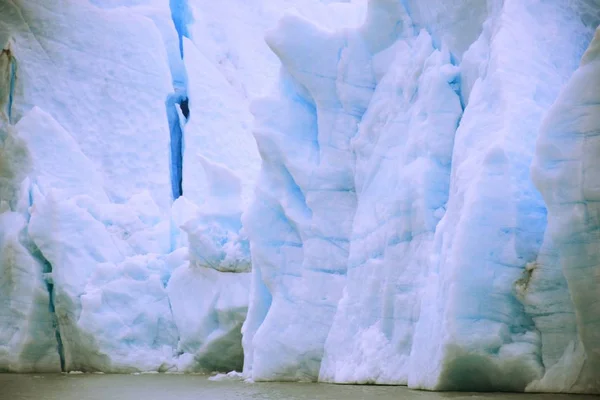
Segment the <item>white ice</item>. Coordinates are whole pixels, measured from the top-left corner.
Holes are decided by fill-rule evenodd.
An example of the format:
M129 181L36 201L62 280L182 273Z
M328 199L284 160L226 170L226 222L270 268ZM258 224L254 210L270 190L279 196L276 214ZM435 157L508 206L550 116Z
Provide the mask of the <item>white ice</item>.
M97 1L57 3L5 1L0 6L0 71L0 240L2 260L0 267L2 332L0 338L0 369L12 371L61 371L91 371L120 372L151 371L194 371L241 368L241 325L246 314L249 280L249 246L241 227L242 185L251 185L245 175L242 183L232 171L238 164L257 171L259 163L252 141L239 141L238 152L230 160L217 153L218 164L205 158L189 178L190 186L196 180L204 190L195 202L183 197L172 205L170 138L166 102L170 93L188 88L186 65L180 54L178 33L168 1ZM224 143L210 134L201 144L208 149ZM195 76L194 84L202 86L214 81L215 75ZM170 284L171 275L182 278ZM228 139L235 143L237 130ZM195 337L198 328L206 336ZM216 92L225 93L225 87L217 87ZM236 105L227 97L228 107ZM229 114L234 121L240 114Z
M202 372L238 370L214 379L301 380L352 383L401 384L423 389L600 392L600 304L597 170L600 78L600 38L592 36L600 21L599 0L546 1L530 0L284 0L270 1L148 0L26 1L7 0L0 5L0 371Z
M587 259L573 263L573 278L585 286L575 290L556 268L540 268L539 263L557 264L560 257L552 232L552 222L546 231L546 203L552 220L552 200L538 181L543 199L534 186L529 170L543 119L574 71L600 20L596 1L539 3L535 1L475 2L370 1L364 25L360 29L327 31L298 16L286 16L266 39L284 66L279 85L268 98L252 105L256 121L255 135L263 161L256 198L245 217L252 253L253 275L249 314L244 327L245 375L254 380L316 380L346 383L406 384L410 387L440 390L599 391L598 383L588 368L597 368L595 358L598 283ZM558 185L554 173L545 178L557 194L572 186L578 193L585 188L565 172ZM565 117L582 132L593 131L592 110ZM584 371L578 381L558 380L552 368L558 362L563 373L571 365ZM597 225L590 216L582 226L591 231ZM591 254L580 248L568 247L569 254ZM583 242L597 247L591 232ZM594 197L581 197L579 201L589 205ZM568 102L564 110L581 109ZM577 166L585 157L573 155Z
M596 29L596 35L582 58L580 66L567 83L544 120L537 143L536 154L532 168L533 179L548 206L548 225L543 244L544 251L530 272L530 282L525 295L536 315L535 322L542 334L549 332L553 342L545 359L548 370L542 379L530 385L529 390L546 389L556 391L567 389L579 392L597 391L600 386L600 333L600 256L598 247L599 233L598 208L600 181L597 174L600 145L598 134L600 127L600 62L600 29ZM557 290L550 287L550 279L568 289L569 297L555 295ZM531 293L529 287L540 288L542 296ZM553 314L554 320L544 317ZM560 301L547 301L551 297ZM562 314L566 316L560 318L555 317Z

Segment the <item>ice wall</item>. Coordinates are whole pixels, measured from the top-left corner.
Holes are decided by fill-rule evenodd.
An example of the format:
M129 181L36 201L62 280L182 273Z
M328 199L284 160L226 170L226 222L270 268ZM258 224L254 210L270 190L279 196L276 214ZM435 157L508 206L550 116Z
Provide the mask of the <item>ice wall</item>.
M360 7L344 4L330 6L335 11L318 0L285 0L257 3L230 0L216 3L199 0L97 0L56 2L0 0L0 228L0 274L1 296L0 369L11 371L103 371L107 372L228 370L242 367L241 327L247 310L251 263L247 237L240 218L251 197L261 160L251 133L250 99L267 91L276 79L279 61L263 40L264 32L290 6L319 19L332 21L357 20Z
M600 386L600 340L598 327L600 311L600 269L598 249L598 179L596 174L599 145L597 135L600 128L600 114L598 89L600 85L600 30L596 30L596 35L583 56L580 66L570 79L545 117L537 143L536 154L532 168L534 182L541 192L548 207L548 228L544 237L543 250L536 263L528 269L529 281L524 290L525 301L535 316L536 325L543 335L548 332L550 337L559 346L543 358L549 369L542 380L533 384L531 389L547 388L558 390L566 386L578 392L597 391ZM553 296L560 289L569 293L569 298ZM536 288L543 296L532 293ZM554 282L554 289L549 285L549 281ZM550 314L554 319L544 318ZM558 301L547 301L553 297Z
M561 106L551 106L574 71L600 20L600 3L593 1L422 2L371 0L364 25L357 29L330 30L294 15L284 17L266 40L283 64L279 85L270 96L252 105L256 120L255 135L263 161L256 197L245 217L252 252L253 274L249 313L244 330L245 375L255 380L318 380L345 383L406 384L410 387L440 390L482 390L599 392L595 360L598 283L592 260L563 261L598 244L592 233L596 225L592 215L555 234L552 213L575 213L573 203L593 204L585 193L553 212L555 197L581 190L573 178L594 167L573 167L558 177L554 171L535 179L544 199L533 185L529 170L542 120ZM559 114L568 124L567 132L590 132L594 113L575 104L590 104L584 97L563 104ZM581 163L576 138L566 140L562 122L551 118L542 135L554 135L574 147L569 156ZM566 150L539 153L553 156L545 170L553 171ZM555 380L570 367L583 373ZM583 58L593 65L593 49Z
M353 212L356 206L356 196L353 179L353 156L350 142L374 85L372 77L361 74L364 64L345 62L355 56L361 61L367 60L369 50L360 36L350 31L332 32L309 23L299 15L289 14L280 21L278 28L267 36L267 42L286 67L276 92L271 96L254 104L253 110L257 125L255 136L263 161L263 168L257 187L256 200L247 212L244 223L250 237L253 267L253 291L250 298L250 311L244 327L245 355L245 372L253 377L263 379L313 379L317 376L325 338L343 287ZM340 87L342 95L336 93L336 86ZM333 203L336 207L335 213L330 209Z
M210 0L187 0L190 21L187 26L187 33L182 42L185 66L188 75L187 92L189 99L190 117L184 128L183 194L197 204L202 204L208 181L201 159L205 158L226 166L241 179L243 204L247 205L252 197L260 165L260 159L252 133L253 118L249 110L250 100L267 93L276 80L280 63L264 41L265 31L273 27L286 9L293 7L298 13L325 20L331 24L352 23L360 18L360 8L349 4L326 5L319 0L236 1L228 0L217 2Z
M0 0L0 201L0 371L102 371L107 372L228 370L241 366L241 325L246 314L249 273L248 244L241 231L242 184L231 170L231 159L223 159L221 165L204 158L199 171L188 170L189 184L200 181L204 190L196 204L184 198L172 205L176 194L172 187L182 186L183 132L190 111L184 105L188 83L186 66L194 70L203 66L184 59L180 49L192 19L189 8L182 2L90 0L55 3ZM246 160L244 165L257 169L258 161L254 144L240 137L235 160ZM219 142L210 130L202 143L209 149ZM244 132L235 131L228 137L231 143ZM226 91L228 82L214 88L217 93ZM195 82L211 78L202 75ZM173 126L181 128L177 137ZM210 262L197 263L199 257Z
M86 3L70 2L61 5L42 1L15 2L6 0L2 2L1 19L3 28L0 40L3 49L9 49L15 61L17 71L12 93L11 123L18 123L35 105L48 113L73 136L81 150L96 167L103 179L103 188L113 201L124 201L139 190L148 189L163 209L169 208L168 144L169 140L167 122L164 116L164 100L171 87L169 68L161 34L151 20L126 8L103 10ZM105 33L109 31L113 40L108 40Z
M2 324L0 330L0 372L59 372L61 367L53 317L50 311L51 301L43 278L44 268L31 254L21 241L26 225L25 219L17 213L4 211L0 216L0 226L4 229L0 230L0 264L2 268L0 275L0 320Z
M423 389L599 392L597 223L594 211L596 183L594 176L598 41L590 42L600 19L599 0L427 0L318 1L92 0L63 2L0 0L0 371L201 371L239 369L254 380L317 380L344 383L402 384Z

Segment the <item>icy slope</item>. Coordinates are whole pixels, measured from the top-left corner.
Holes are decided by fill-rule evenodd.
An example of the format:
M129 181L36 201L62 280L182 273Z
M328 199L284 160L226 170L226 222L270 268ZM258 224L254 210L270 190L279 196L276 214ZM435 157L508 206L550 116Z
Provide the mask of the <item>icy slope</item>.
M537 182L545 199L536 191L529 170L543 116L556 110L551 106L575 69L600 20L600 4L594 1L423 2L371 0L365 24L357 29L331 31L297 16L286 16L266 40L284 65L278 89L252 107L256 122L255 135L263 161L256 197L245 217L252 252L253 274L249 314L244 327L245 375L256 380L303 379L350 383L390 383L435 390L600 391L591 369L596 368L594 325L599 316L594 298L598 296L597 270L586 260L565 266L566 282L556 267L560 259L584 250L557 246L572 239L546 231L546 200L552 220L550 188L561 195L574 179L557 181L554 173ZM553 365L574 365L586 358L579 381L557 380ZM589 132L592 118L573 121L577 132ZM574 104L574 119L584 112L573 102L563 105L565 116ZM585 232L597 225L588 217ZM598 247L590 235L583 242ZM553 269L539 268L541 262L550 263ZM575 290L569 278L584 286ZM579 201L588 204L592 197L581 197Z

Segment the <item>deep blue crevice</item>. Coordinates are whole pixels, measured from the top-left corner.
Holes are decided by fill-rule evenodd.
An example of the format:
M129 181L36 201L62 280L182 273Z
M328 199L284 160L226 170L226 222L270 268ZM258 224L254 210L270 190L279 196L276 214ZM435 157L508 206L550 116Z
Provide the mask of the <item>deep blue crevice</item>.
M171 0L169 1L171 12L171 16L176 30L178 35L179 41L179 45L180 55L183 60L184 56L183 51L183 44L182 37L189 37L189 32L187 27L191 20L191 14L187 0Z
M177 108L178 104L186 121L189 117L189 112L188 99L184 92L180 91L176 92L168 96L166 102L166 107L170 133L170 169L172 196L174 200L183 195L183 166L184 138L180 116Z
M179 103L183 116L185 117L186 121L189 119L189 113L190 115L189 108L189 101L187 97L186 97Z
M187 80L184 76L179 79L174 79L174 92L167 97L166 102L166 109L170 133L170 169L172 196L174 200L183 195L183 167L184 145L184 133L183 129L184 121L181 120L180 115L183 115L186 123L190 116L189 102L187 92ZM184 59L183 41L183 37L189 37L188 25L192 22L191 12L187 0L169 0L172 20L178 36L180 58ZM184 70L182 75L186 75Z

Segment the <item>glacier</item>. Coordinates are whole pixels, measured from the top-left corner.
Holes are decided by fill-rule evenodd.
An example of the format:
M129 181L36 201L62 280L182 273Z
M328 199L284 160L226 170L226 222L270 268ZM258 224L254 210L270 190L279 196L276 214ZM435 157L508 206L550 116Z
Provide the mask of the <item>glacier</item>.
M593 67L587 67L586 99L577 99L584 85L571 89L578 65L599 21L600 3L593 1L422 2L371 0L363 26L336 30L289 13L265 38L283 65L278 87L269 96L253 105L255 135L263 160L255 200L244 216L252 253L253 277L249 311L244 327L245 375L254 380L315 380L340 383L402 384L414 388L434 390L599 392L597 370L598 265L595 261L596 223L593 211L594 178L582 181L593 168L595 120ZM565 93L573 93L560 112L556 111ZM594 41L583 61L593 58Z
M260 165L249 128L234 131L243 141L230 149L235 159L212 152L223 125L215 124L208 129L198 129L205 123L186 108L188 95L201 102L197 81L188 78L181 48L189 38L188 26L194 23L186 2L93 0L61 3L6 1L0 3L1 80L0 89L0 259L1 312L0 370L12 372L102 371L107 372L173 371L188 372L241 368L241 326L246 314L249 280L249 244L241 229L242 188L250 185L239 166ZM198 177L190 176L184 185L183 166L198 167ZM218 80L212 91L226 94L230 83ZM239 99L224 97L225 105L239 112ZM172 189L178 185L190 190L187 198ZM207 262L198 263L198 251ZM203 189L196 197L193 187Z
M429 390L600 393L600 284L597 158L600 108L600 0L278 0L274 1L140 0L0 1L0 372L233 372L215 377L256 381L314 381L351 384L394 384Z

